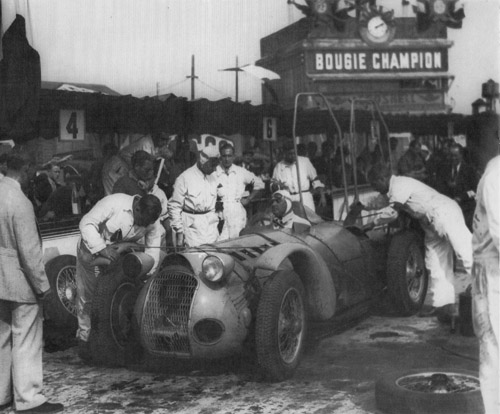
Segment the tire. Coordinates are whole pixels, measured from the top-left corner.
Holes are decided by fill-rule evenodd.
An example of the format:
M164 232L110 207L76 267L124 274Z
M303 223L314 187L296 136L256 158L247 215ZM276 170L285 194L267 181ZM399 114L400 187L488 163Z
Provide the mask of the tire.
M267 379L271 381L282 381L292 377L300 362L303 351L307 326L306 321L305 296L303 284L295 272L288 270L286 271L278 271L264 286L257 309L255 338L257 361Z
M377 408L387 414L481 414L485 412L479 387L479 380L474 372L459 370L451 371L435 369L423 369L404 372L394 372L390 373L376 382L375 393ZM473 378L473 382L477 381L477 386L462 392L444 391L440 392L432 392L427 385L424 392L400 385L406 380L423 376L430 378L431 374L444 373L449 376L468 379Z
M57 327L68 329L76 330L78 324L76 304L77 292L76 280L75 276L76 272L76 256L64 255L55 258L48 263L45 268L51 289L53 293L45 304L45 311L48 320L52 322Z
M394 235L391 241L388 254L387 267L387 280L388 290L395 308L401 316L408 316L417 313L421 308L423 304L427 290L428 276L425 266L424 252L421 239L414 233L410 231L405 231Z
M121 270L121 260L118 263L103 269L102 273L98 276L98 281L92 304L91 317L90 349L93 362L98 365L117 367L125 366L127 361L127 348L131 341L133 312L139 289L134 280L126 277Z

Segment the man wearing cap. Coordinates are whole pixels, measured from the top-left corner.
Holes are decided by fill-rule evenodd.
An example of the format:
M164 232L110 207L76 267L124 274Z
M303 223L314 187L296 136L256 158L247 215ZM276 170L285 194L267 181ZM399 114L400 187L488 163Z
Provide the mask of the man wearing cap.
M302 199L304 205L315 211L315 206L312 194L310 190L311 186L320 193L320 206L326 206L326 201L324 193L324 185L319 179L315 169L308 157L299 156L295 157L293 142L286 142L283 148L284 150L283 160L278 163L274 169L272 178L284 184L289 191L291 201L300 201L300 192L302 192ZM300 188L298 177L300 173Z
M286 190L280 190L273 193L271 209L273 216L272 223L273 229L293 229L296 231L301 231L309 229L311 225L309 221L296 215L293 211L289 192Z
M199 152L196 164L186 170L176 179L172 196L168 204L168 209L171 221L171 226L176 235L175 240L177 246L196 246L215 242L219 234L217 226L219 221L218 216L215 211L215 206L217 195L217 179L214 173L219 162L219 151L217 146L210 145L205 147Z
M246 226L247 220L247 213L244 207L248 205L259 193L265 187L263 181L250 171L233 163L235 157L234 148L231 144L227 143L220 146L221 158L221 163L217 167L215 174L217 178L217 195L223 205L222 216L224 220L224 224L217 240L223 240L238 237L241 230ZM248 197L244 197L246 185L252 185L253 189Z

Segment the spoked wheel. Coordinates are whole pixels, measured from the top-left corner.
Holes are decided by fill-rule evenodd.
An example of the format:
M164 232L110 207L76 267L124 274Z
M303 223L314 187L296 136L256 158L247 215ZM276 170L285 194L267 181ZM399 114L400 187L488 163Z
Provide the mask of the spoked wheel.
M426 370L417 370L406 372L394 372L376 382L376 396L377 408L386 413L393 414L407 413L422 414L478 414L485 413L480 392L479 378L472 372L459 370L453 371L430 369Z
M304 288L297 274L292 271L280 271L264 286L257 311L256 334L257 360L267 378L273 381L281 381L291 377L294 373L300 361L303 350L306 331L306 315L304 297Z
M127 346L131 341L134 307L139 288L133 280L124 275L120 265L108 266L99 276L96 290L92 304L91 319L90 347L93 363L109 366L124 366L126 362L126 356Z
M290 364L297 358L303 338L304 311L302 299L299 292L294 288L290 288L285 294L282 301L279 316L278 339L280 355L284 362Z
M54 293L47 304L46 311L49 320L53 321L56 326L76 329L77 323L77 319L76 298L77 294L76 277L76 258L73 256L66 255L55 258L46 267L46 271L51 288Z
M418 303L422 297L425 297L426 291L425 263L418 245L414 243L409 246L406 264L406 277L408 293L409 296L413 302Z
M137 295L136 291L135 284L129 281L124 281L116 290L111 300L110 321L111 333L116 343L122 348L124 348L131 332L131 323L133 315L134 306Z
M393 299L392 301L398 312L402 315L412 315L419 311L425 299L427 289L428 277L425 266L425 262L423 250L423 244L420 238L414 233L409 231L393 235L389 249L387 264L387 284L388 290Z

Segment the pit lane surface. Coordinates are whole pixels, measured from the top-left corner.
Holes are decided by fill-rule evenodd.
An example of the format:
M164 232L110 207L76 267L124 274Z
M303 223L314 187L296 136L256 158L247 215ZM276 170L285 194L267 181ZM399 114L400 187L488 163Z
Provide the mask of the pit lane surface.
M376 379L394 369L402 370L418 368L464 369L478 371L478 350L476 338L462 336L459 330L451 334L449 325L440 324L435 318L394 317L387 306L378 306L363 320L341 332L325 336L324 330L313 329L305 357L294 378L281 383L270 384L263 381L256 369L244 358L202 363L183 362L171 364L152 359L145 365L134 366L129 369L115 369L86 366L79 359L75 347L55 352L44 352L44 392L50 400L65 403L65 413L201 413L205 414L220 413L256 414L295 413L377 414L374 392ZM49 346L54 337L47 336L46 350Z

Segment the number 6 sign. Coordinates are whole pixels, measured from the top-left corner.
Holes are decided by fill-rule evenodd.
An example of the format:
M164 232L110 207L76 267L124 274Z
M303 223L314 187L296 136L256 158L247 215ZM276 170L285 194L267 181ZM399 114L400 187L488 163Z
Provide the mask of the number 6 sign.
M68 140L72 141L79 140L84 140L85 136L85 114L84 110L60 110L60 140Z
M277 141L277 118L271 117L263 117L263 140L266 141Z

